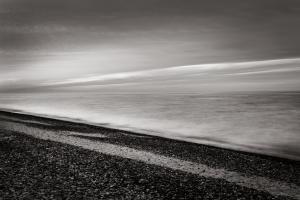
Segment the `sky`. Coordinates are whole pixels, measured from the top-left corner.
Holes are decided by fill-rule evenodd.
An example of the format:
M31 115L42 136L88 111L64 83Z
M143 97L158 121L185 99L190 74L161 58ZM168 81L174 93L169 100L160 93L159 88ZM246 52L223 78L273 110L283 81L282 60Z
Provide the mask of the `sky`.
M228 0L224 1L214 0L69 0L0 0L0 92L82 91L143 92L209 92L298 90L300 86L300 0Z

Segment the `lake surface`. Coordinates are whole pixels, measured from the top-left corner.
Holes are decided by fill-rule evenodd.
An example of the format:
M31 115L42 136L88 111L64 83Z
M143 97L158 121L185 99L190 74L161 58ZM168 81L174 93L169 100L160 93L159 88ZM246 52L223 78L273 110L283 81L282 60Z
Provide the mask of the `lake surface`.
M232 149L285 157L300 160L300 93L295 92L275 93L210 95L188 94L104 94L93 92L77 93L10 94L0 94L0 108L14 109L32 113L74 119L96 124L171 138Z

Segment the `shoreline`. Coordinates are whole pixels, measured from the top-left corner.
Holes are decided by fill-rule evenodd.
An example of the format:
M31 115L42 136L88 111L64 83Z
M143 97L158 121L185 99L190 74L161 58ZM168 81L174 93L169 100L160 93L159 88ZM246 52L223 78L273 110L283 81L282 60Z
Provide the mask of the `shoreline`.
M180 180L187 176L193 175L196 179L207 180L213 180L213 183L218 185L220 181L225 181L222 185L226 184L225 188L238 187L238 191L247 188L258 192L264 191L276 196L282 195L300 199L299 189L300 187L300 162L296 161L256 154L241 152L203 145L154 136L131 133L131 132L79 123L29 115L0 111L0 133L5 135L0 139L0 142L16 143L20 143L19 139L12 138L29 138L25 140L34 140L32 147L29 151L37 152L35 145L42 143L49 143L49 145L56 145L78 149L78 152L87 151L94 155L103 155L131 163L142 163L143 167L136 170L141 171L149 166L156 166L158 171L162 169L167 170L166 176L177 177L179 172L185 174ZM15 158L10 156L6 163L12 162ZM18 147L12 144L8 144L9 148L13 149ZM72 154L72 160L76 161L77 157L76 154ZM151 174L156 173L156 169L149 174L148 179L151 180ZM94 162L92 158L83 162ZM214 188L214 192L220 192L218 188ZM37 151L46 151L43 148ZM10 153L4 149L4 153ZM64 152L58 151L59 155ZM27 162L25 159L21 162ZM88 169L93 171L97 169ZM35 159L30 157L27 159ZM59 166L56 170L60 170Z
M261 159L271 161L275 161L283 163L290 163L293 165L300 165L300 161L298 160L291 159L269 155L261 154L250 152L238 151L238 150L222 148L217 146L213 146L204 144L195 143L187 141L173 139L159 136L155 135L151 135L124 130L87 123L70 119L70 120L63 118L58 118L47 116L37 115L20 112L16 111L17 112L4 111L0 109L0 122L1 120L1 115L6 115L14 117L26 119L39 121L44 122L44 121L56 124L59 124L58 132L62 127L66 130L75 130L82 131L85 129L90 129L94 132L99 132L104 131L108 133L115 133L135 136L139 137L139 136L147 138L151 138L158 141L162 141L173 144L178 145L182 145L186 147L203 148L208 150L217 151L220 153L228 154L228 153L241 156L242 157L247 156ZM46 128L51 128L50 126Z
M130 134L150 136L182 142L185 142L195 144L204 145L210 147L224 149L232 151L241 152L241 153L258 155L262 156L271 157L275 159L286 159L294 161L300 161L300 156L296 155L287 154L283 153L279 154L275 152L265 152L258 147L257 146L254 150L252 146L247 147L247 146L238 145L230 143L222 143L223 141L218 142L218 141L203 140L199 141L193 139L178 137L174 137L160 136L158 131L146 130L137 129L129 127L113 126L114 125L105 124L90 122L85 120L66 117L55 116L53 115L41 114L23 111L22 110L10 109L0 108L0 113L8 113L20 115L24 115L24 117L30 117L41 118L47 120L55 120L64 122L69 123L73 123L95 127L107 129L115 131L120 131L127 132Z

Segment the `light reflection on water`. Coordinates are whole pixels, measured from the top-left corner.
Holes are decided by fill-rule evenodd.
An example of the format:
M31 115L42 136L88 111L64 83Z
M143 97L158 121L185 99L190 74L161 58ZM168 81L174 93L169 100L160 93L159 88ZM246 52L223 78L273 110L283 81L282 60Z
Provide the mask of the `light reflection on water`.
M22 110L29 112L84 120L93 123L105 124L114 127L119 127L125 129L172 138L213 145L228 148L300 159L300 93L279 93L257 94L215 95L208 96L188 94L110 94L84 93L62 93L56 94L52 93L42 94L10 94L0 95L0 107Z

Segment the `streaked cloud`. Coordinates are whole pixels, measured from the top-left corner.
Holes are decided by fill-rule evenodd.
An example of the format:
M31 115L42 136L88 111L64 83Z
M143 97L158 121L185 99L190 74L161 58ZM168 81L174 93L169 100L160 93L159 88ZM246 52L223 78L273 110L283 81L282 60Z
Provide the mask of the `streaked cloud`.
M300 58L294 58L292 59L285 59L267 60L259 61L243 62L227 63L205 64L182 66L171 67L160 69L138 71L121 73L116 73L101 75L96 75L85 77L74 78L59 82L53 82L43 84L51 86L59 85L82 84L87 83L100 84L104 84L106 83L111 84L114 82L135 82L154 81L176 79L186 79L188 82L192 76L197 76L201 78L201 76L212 76L241 75L260 74L300 71ZM263 70L262 68L268 68ZM294 67L289 67L292 65Z
M244 72L243 72L228 74L224 74L227 75L246 75L263 74L274 73L291 72L296 72L300 71L300 66L296 67L290 68L281 69L277 69L263 70L254 71Z

